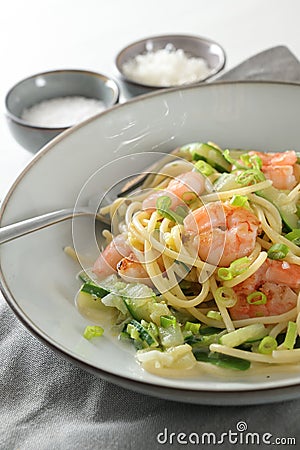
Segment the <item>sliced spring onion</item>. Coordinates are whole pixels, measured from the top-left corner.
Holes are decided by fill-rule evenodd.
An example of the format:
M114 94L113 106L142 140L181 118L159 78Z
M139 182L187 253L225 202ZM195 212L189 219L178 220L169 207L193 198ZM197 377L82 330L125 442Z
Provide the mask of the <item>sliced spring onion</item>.
M234 195L230 201L230 205L231 204L234 206L238 206L242 207L249 206L248 197L246 196L238 195Z
M261 158L257 155L250 155L247 153L242 155L241 155L240 159L249 167L251 167L258 170L261 170L262 166L262 162Z
M248 153L245 153L240 155L240 159L245 165L246 166L249 168L251 167L250 156Z
M178 208L174 211L170 209L172 202L171 198L168 196L162 196L157 198L156 203L156 207L159 214L163 217L180 224L183 224L183 220L186 215L186 211L184 212L184 216L181 215L183 209L179 209L180 213L177 212Z
M289 321L285 339L283 343L283 346L288 349L290 350L293 349L296 341L297 335L297 326L295 322L293 322Z
M130 324L127 325L126 331L130 338L135 339L135 340L140 339L139 331L138 330L134 325L130 323Z
M283 244L275 244L271 246L267 253L269 258L273 260L278 260L282 259L288 255L289 249L287 245Z
M232 288L227 287L223 286L224 287L219 287L216 291L215 295L218 302L227 308L231 308L232 307L236 304L237 300L237 296Z
M223 151L223 156L226 160L226 161L235 166L235 168L240 169L246 169L248 168L241 164L240 164L238 160L234 159L230 154L230 150L228 149L227 149Z
M276 349L278 345L276 339L271 336L265 336L261 341L258 346L258 352L264 354L272 354L273 350L277 350Z
M286 238L292 242L296 245L300 246L300 229L293 229L290 233L286 234L285 237Z
M167 328L171 326L175 327L175 326L177 322L176 317L171 315L165 315L160 317L160 324L163 328Z
M223 281L227 281L233 279L234 275L231 269L230 268L222 267L218 269L218 277Z
M246 299L249 305L259 305L266 304L267 302L267 297L263 292L259 291L255 291L247 296Z
M242 186L246 186L260 182L265 180L265 176L264 175L260 170L254 169L248 169L246 170L245 170L236 177L236 182L242 185Z
M206 162L202 160L198 160L194 165L195 169L204 175L205 176L210 176L213 172L214 174L215 170L211 165Z
M183 193L181 197L184 202L188 205L189 205L194 202L194 201L198 199L198 197L196 193L192 191L187 191Z
M215 311L211 310L213 311L208 311L206 315L207 317L215 320L220 320L218 321L222 320L222 316L220 312L219 311Z
M185 324L184 329L184 331L189 331L193 334L198 334L200 329L200 323L195 323L187 321Z
M175 210L176 214L177 214L184 219L187 215L189 212L189 210L187 206L178 206Z
M148 326L148 329L150 332L154 337L158 337L158 327L154 322L150 322Z
M225 281L230 280L236 276L242 273L247 269L250 264L250 259L247 257L241 257L234 261L230 264L229 268L223 268L223 267L218 269L218 276L221 280Z
M83 335L87 340L91 340L93 338L102 336L104 330L102 327L98 326L87 326L84 331Z
M168 196L161 196L157 198L156 202L156 206L157 210L161 216L170 219L168 220L173 220L173 218L169 216L168 212L172 202L171 198Z
M245 256L237 259L230 264L230 267L233 272L235 275L235 276L240 274L244 272L248 267L249 266L251 261L250 260L247 256Z

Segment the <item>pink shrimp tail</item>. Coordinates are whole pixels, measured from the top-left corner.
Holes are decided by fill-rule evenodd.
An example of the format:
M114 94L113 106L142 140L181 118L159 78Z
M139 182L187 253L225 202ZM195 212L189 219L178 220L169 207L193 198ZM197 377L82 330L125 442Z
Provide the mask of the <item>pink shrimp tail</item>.
M112 241L103 251L97 259L94 264L93 268L93 272L101 279L102 279L116 272L119 261L123 258L129 256L132 250L125 240L124 235L117 235Z

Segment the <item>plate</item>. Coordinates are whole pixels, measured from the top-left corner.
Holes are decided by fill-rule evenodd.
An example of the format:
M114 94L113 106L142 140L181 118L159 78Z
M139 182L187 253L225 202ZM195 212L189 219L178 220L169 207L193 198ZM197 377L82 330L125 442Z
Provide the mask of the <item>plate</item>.
M130 154L129 164L118 166L125 177L130 170L143 169L135 166L135 154L145 152L145 164L148 152L167 152L187 142L213 140L223 147L246 148L276 151L293 148L299 151L300 86L295 84L253 82L224 83L224 82L156 92L113 108L61 134L39 152L14 183L2 205L1 214L1 226L32 216L74 205L79 197L84 204L90 195L104 191L118 179L120 173L111 171L109 162ZM107 332L101 339L87 341L81 335L88 321L79 315L74 305L74 296L80 284L74 277L80 268L62 251L65 246L72 245L72 221L67 221L28 235L1 246L0 271L1 289L9 305L30 331L54 350L92 373L129 389L164 398L200 404L249 404L271 402L300 396L300 372L272 373L272 367L268 373L221 378L203 374L189 378L162 378L143 371L136 361L133 350L123 346ZM94 242L91 238L85 250L85 257L91 261L99 254ZM82 235L87 234L89 224L82 218ZM101 168L101 177L94 182L93 175Z

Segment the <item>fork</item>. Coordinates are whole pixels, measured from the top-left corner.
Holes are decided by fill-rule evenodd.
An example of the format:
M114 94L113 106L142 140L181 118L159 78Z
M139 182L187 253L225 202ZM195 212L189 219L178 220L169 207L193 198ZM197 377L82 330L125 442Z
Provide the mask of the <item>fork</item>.
M109 218L101 214L94 212L91 207L92 199L91 199L88 206L83 206L75 210L71 208L62 209L20 221L0 228L0 244L13 240L17 238L52 225L78 216L91 215L95 215L97 220L110 226L111 222ZM157 169L157 162L145 169L145 171L141 174L136 176L124 185L116 197L125 196L129 193L140 187L151 172ZM159 162L160 165L164 163L169 157L171 155L177 156L180 149L176 148L167 154L165 158L162 158Z
M78 216L89 215L96 215L89 207L82 207L75 211L71 208L62 209L20 221L0 228L0 244L13 240L17 238L52 225ZM102 215L97 213L95 218L105 224L110 224L110 219Z

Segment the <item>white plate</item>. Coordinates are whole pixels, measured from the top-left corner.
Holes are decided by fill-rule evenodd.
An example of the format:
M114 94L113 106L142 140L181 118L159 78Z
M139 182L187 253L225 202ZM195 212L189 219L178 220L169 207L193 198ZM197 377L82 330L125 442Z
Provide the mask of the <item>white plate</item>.
M275 151L293 148L299 151L300 86L291 84L242 82L238 83L220 83L158 92L116 107L62 134L40 151L14 184L2 205L2 226L27 217L73 205L83 185L96 170L117 157L140 152L155 151L166 152L187 142L212 140L224 147L247 148ZM74 294L80 284L74 279L79 267L63 253L63 246L72 245L71 222L65 222L40 231L1 246L1 278L2 290L9 304L25 325L48 345L88 370L111 381L134 390L171 399L199 403L222 404L245 404L279 400L300 396L300 372L275 374L270 367L268 375L238 376L232 379L216 378L206 375L188 379L172 379L156 377L142 370L134 358L134 350L127 350L108 335L90 342L82 338L82 333L88 322L78 314L73 302ZM96 187L99 191L108 188L120 175L109 170L101 172L101 180L91 186L91 193ZM92 260L96 255L95 246L86 249ZM122 171L125 176L130 167L122 165Z

